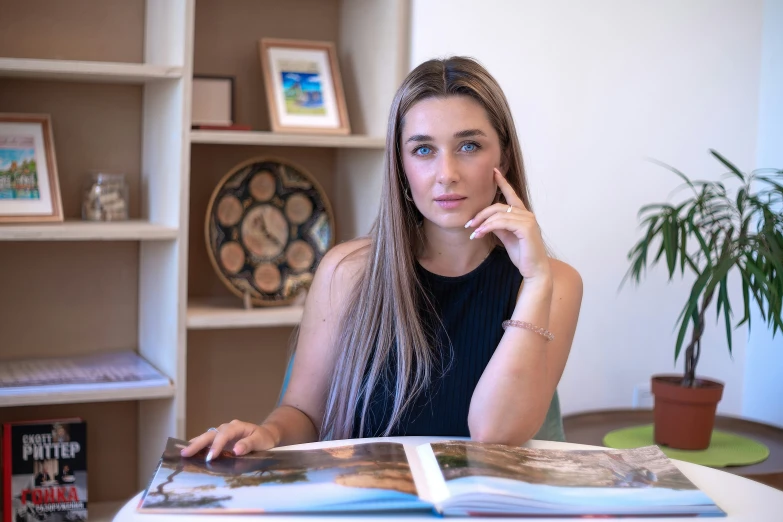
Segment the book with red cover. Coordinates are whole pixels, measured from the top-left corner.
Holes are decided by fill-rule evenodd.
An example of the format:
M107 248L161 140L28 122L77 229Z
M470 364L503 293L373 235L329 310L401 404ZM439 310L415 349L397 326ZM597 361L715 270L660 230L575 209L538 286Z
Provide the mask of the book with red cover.
M54 522L87 520L87 510L86 423L78 418L6 423L3 425L2 454L3 488L3 520L10 522Z

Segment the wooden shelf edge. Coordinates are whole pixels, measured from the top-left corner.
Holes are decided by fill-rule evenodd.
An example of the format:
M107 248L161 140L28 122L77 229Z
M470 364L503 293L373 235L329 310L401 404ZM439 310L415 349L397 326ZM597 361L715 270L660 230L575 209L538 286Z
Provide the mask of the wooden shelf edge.
M98 385L53 385L36 387L36 391L32 392L23 388L10 388L0 389L0 407L28 406L77 403L112 402L135 400L143 400L175 397L175 387L171 384L163 384L149 385L143 382L137 382L123 388L107 389L98 387Z
M190 134L191 143L202 144L264 145L273 146L318 147L331 148L383 149L385 145L385 138L360 135L352 135L344 136L293 134L288 134L260 131L230 131L192 130Z
M118 352L100 353L70 357L13 360L0 363L0 382L5 383L0 389L0 407L5 407L138 400L168 398L174 397L176 390L169 377L163 374L135 352ZM100 382L79 382L79 374L100 376L89 378ZM111 381L103 381L106 375L111 375ZM60 378L60 383L52 382Z
M88 222L75 220L58 223L34 224L6 224L0 225L0 241L91 241L146 240L172 240L177 238L178 234L177 228L154 224L148 222L136 220L121 222Z
M38 79L71 80L110 83L147 83L145 82L181 78L183 74L183 67L133 63L102 62L86 61L12 58L0 58L0 76L7 77Z
M251 310L245 310L239 300L234 301L194 299L188 302L186 325L188 329L219 329L242 328L288 326L294 326L300 323L303 312L303 306L290 306L263 308L255 308Z

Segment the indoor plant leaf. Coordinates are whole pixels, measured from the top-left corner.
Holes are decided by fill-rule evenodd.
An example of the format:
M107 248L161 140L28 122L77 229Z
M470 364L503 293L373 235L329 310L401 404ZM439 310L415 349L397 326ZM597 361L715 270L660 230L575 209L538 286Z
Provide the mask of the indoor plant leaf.
M675 206L667 203L655 203L642 206L638 215L646 229L643 237L628 254L631 264L627 275L639 283L649 264L656 265L664 256L670 281L678 267L682 276L688 267L696 276L687 299L676 321L678 328L674 357L676 363L682 349L687 345L686 370L694 372L699 357L706 309L715 301L717 322L723 316L729 353L733 352L733 329L745 324L751 326L751 303L757 306L765 323L772 328L773 337L779 328L783 332L783 217L780 211L783 200L783 169L762 169L745 174L734 164L717 151L709 151L740 183L732 197L722 181L692 180L680 170L660 162L656 162L679 177L692 194ZM728 287L729 275L734 269L739 272L742 289L741 293L743 316L734 326L731 321L734 309ZM649 251L656 240L656 256L648 258ZM691 339L686 345L685 336L691 326ZM689 250L690 240L696 242L697 248Z

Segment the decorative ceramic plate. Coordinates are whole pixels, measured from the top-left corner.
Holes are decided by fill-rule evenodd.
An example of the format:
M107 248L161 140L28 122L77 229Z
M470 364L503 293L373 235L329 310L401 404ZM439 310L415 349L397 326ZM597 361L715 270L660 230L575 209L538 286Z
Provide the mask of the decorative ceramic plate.
M317 265L334 243L333 214L325 193L313 176L300 167L283 160L266 158L256 158L236 166L222 179L214 191L207 208L206 225L206 236L208 255L219 277L233 293L242 298L247 292L252 303L261 306L289 304L302 289L309 288Z

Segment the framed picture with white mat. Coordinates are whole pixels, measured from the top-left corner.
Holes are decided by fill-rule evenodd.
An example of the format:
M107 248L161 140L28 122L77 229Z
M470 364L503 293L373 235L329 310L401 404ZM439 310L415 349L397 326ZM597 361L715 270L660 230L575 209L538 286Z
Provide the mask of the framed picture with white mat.
M344 92L334 43L312 41L264 38L260 42L260 53L272 131L277 132L324 134L349 134L350 130Z
M0 223L41 222L63 221L63 215L51 121L50 116L45 114L18 114L0 113Z

